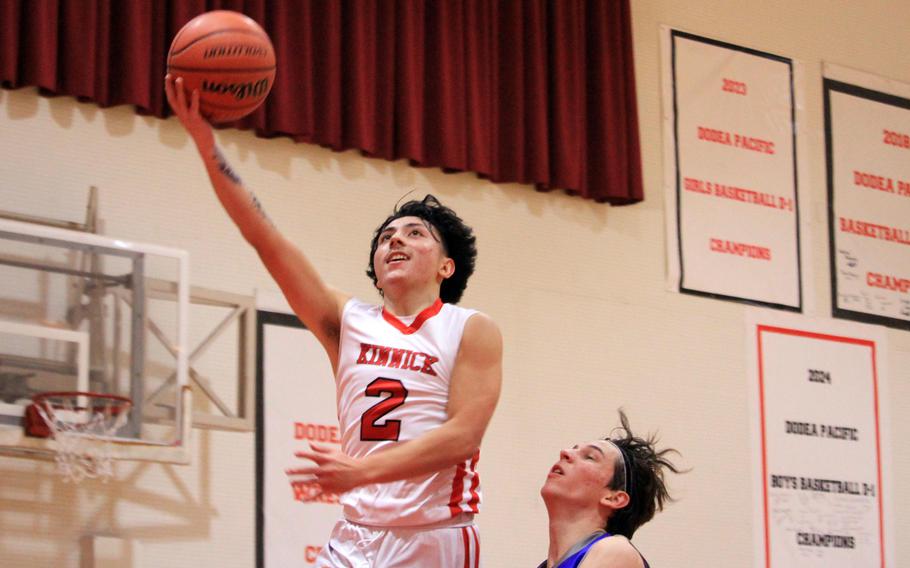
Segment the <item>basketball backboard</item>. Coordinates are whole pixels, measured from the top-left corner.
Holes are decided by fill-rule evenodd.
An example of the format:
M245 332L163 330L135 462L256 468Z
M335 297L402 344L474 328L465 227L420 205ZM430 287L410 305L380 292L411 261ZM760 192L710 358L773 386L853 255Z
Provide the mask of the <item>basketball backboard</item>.
M128 421L112 439L114 458L179 463L189 462L188 442L192 408L189 380L188 324L190 297L188 254L183 250L122 240L84 232L0 218L0 454L46 457L55 454L55 440L27 437L20 426L26 405L36 393L65 390L89 391L130 397L134 405ZM166 299L149 291L155 282L170 282Z

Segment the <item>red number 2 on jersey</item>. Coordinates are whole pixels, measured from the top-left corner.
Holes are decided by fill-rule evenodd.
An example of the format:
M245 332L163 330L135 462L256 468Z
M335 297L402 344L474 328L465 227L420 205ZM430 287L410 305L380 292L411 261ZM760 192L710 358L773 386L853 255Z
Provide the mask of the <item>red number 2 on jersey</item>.
M397 441L399 437L401 420L386 420L380 424L382 417L403 404L409 393L400 380L384 378L380 377L372 381L365 390L365 396L378 397L387 394L391 395L368 409L362 416L361 423L361 441Z

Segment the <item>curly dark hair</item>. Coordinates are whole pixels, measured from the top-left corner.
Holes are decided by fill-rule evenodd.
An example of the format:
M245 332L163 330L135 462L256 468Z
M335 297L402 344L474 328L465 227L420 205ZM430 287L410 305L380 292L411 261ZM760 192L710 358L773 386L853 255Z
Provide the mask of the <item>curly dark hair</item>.
M619 534L631 539L635 531L642 525L651 520L656 512L662 510L665 502L672 502L673 498L669 495L664 479L664 468L676 473L681 473L680 469L667 459L666 454L680 453L673 449L656 450L657 436L650 432L646 438L636 437L631 431L626 413L621 408L619 412L621 427L615 429L609 438L604 438L616 445L620 450L621 455L617 457L614 467L614 475L608 487L615 490L624 490L629 494L630 500L627 506L614 512L608 520L605 529L612 534ZM619 437L613 437L617 431L621 431ZM627 462L631 475L626 469Z
M422 219L438 231L445 254L454 261L455 268L454 274L442 282L440 289L440 298L444 303L458 304L465 289L469 278L474 272L476 256L476 239L472 231L452 209L441 204L435 196L428 194L421 200L411 200L396 208L392 214L376 229L372 238L368 268L366 272L378 289L377 277L374 268L373 258L378 246L378 240L381 233L390 222L401 217L414 216Z

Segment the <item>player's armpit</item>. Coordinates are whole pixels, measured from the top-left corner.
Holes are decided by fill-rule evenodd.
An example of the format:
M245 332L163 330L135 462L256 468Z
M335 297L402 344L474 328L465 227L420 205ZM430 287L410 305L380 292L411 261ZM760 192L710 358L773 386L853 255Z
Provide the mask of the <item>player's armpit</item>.
M327 353L334 370L337 362L341 323L341 313L349 296L332 288L325 283L312 264L299 248L278 233L264 245L256 248L257 252L267 269L281 289L291 308L306 327L313 333L323 346Z

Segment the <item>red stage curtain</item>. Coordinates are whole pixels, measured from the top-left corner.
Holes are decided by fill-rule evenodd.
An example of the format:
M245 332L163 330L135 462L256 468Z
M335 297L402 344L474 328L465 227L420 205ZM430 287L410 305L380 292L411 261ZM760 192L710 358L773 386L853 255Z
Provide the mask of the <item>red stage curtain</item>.
M167 49L176 31L192 17L210 9L232 9L246 13L263 25L275 44L278 66L275 88L265 105L235 126L253 129L260 137L283 136L340 150L355 148L371 156L458 171L471 171L497 182L522 182L541 189L560 188L586 198L620 205L643 199L629 0L0 0L0 85L6 88L37 86L43 94L70 95L103 107L132 103L140 113L164 117L169 114L163 91Z

